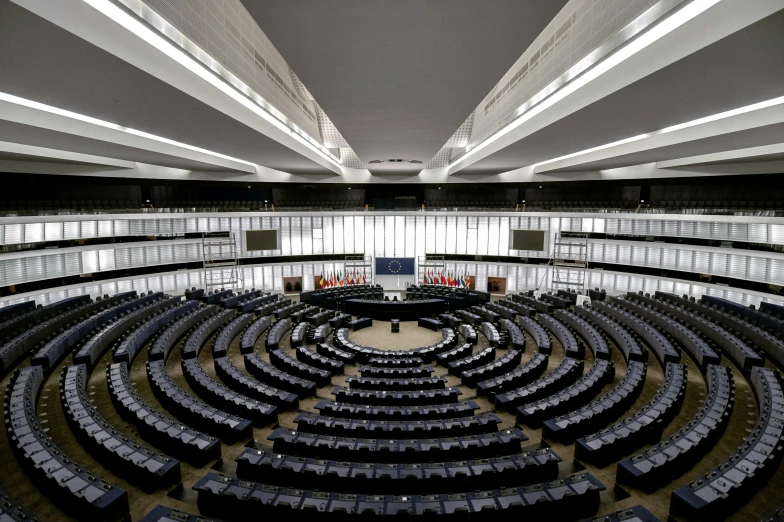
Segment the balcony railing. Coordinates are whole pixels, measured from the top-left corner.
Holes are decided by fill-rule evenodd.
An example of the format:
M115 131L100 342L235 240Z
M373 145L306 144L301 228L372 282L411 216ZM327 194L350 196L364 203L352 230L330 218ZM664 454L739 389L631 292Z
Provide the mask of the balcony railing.
M372 212L376 213L425 212L481 212L504 213L579 213L602 214L657 214L680 215L716 215L774 217L784 217L784 205L780 208L752 209L748 208L714 207L707 208L691 207L672 208L652 206L648 207L584 207L566 206L539 207L519 205L515 207L480 206L469 205L448 206L436 205L426 205L416 208L376 209L372 207L334 208L327 206L296 206L276 207L268 204L266 208L252 209L248 207L176 206L136 208L82 209L42 209L26 208L15 210L0 210L0 217L33 216L51 216L121 214L164 214L193 213L235 213L239 212L266 213L284 212L315 213L333 212L338 213L357 213Z

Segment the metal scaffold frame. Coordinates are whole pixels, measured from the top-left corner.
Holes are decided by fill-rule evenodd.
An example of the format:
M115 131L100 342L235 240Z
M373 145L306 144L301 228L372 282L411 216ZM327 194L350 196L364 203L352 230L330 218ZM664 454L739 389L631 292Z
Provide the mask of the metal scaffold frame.
M203 281L205 288L208 292L217 288L230 288L241 289L243 285L242 274L239 265L235 234L231 232L216 232L202 234L203 270Z
M417 268L417 284L421 283L424 278L425 271L431 269L435 272L439 271L444 272L445 270L445 257L442 255L427 255L418 257Z
M549 291L554 292L558 290L574 291L580 293L584 293L586 285L586 270L588 266L588 235L584 233L562 232L556 234L553 246L553 252L547 266L552 269L545 272L547 278L547 272L551 272Z
M373 265L372 256L368 256L363 254L345 255L344 265L346 272L354 272L357 274L366 274L366 279L369 285L373 280Z

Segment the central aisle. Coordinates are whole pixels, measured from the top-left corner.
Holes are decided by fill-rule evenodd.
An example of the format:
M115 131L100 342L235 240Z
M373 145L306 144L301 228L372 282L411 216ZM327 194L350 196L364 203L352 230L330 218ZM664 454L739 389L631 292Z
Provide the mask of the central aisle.
M435 332L417 325L417 321L400 321L400 333L391 334L391 325L390 321L373 320L373 326L350 333L349 337L354 342L363 346L372 347L384 350L407 350L434 344L442 339L441 330Z

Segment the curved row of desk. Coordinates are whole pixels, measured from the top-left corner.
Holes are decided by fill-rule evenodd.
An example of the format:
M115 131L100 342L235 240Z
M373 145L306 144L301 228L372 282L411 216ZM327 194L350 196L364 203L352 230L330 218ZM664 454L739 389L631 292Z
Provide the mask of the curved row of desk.
M551 448L526 446L526 430L541 430L542 439L575 446L575 459L598 468L617 463L616 482L653 493L672 481L671 515L702 519L726 516L743 504L774 475L782 455L784 404L780 374L766 365L765 356L781 343L771 332L737 314L667 294L631 294L591 308L571 308L570 299L551 296L543 303L529 297L476 306L445 327L442 317L429 322L443 333L440 342L409 351L383 350L357 345L331 312L252 293L236 295L224 292L205 295L211 302L185 301L158 293L140 295L130 292L95 301L80 299L44 310L24 307L0 317L0 331L10 335L0 349L9 365L17 363L20 346L34 347L30 361L12 375L5 396L5 420L11 448L33 482L66 512L80 519L113 520L127 516L137 489L153 495L182 481L183 462L192 467L221 466L222 444L232 447L237 469L225 475L208 470L193 484L199 515L237 521L267 513L273 516L299 510L311 514L432 516L579 518L597 513L605 486L589 472L568 475L558 470L561 457ZM758 421L742 445L721 465L686 485L676 482L711 450L729 427L735 404L736 374L750 381L757 399ZM68 433L48 434L37 412L38 395L49 378L56 378ZM679 351L693 359L707 387L703 405L689 420L679 418L689 376ZM91 375L106 360L106 393L118 415L139 431L126 434L91 401ZM73 462L54 442L70 436L104 468L102 479ZM656 520L644 507L634 506L605 516L605 520ZM144 520L195 520L197 516L158 506ZM650 364L662 367L662 380L644 403L640 402ZM143 400L131 372L145 371L152 400ZM320 400L278 426L278 410L295 410L312 397ZM3 515L22 513L10 499L1 507ZM681 427L663 441L664 428L674 421ZM264 438L255 430L272 427Z

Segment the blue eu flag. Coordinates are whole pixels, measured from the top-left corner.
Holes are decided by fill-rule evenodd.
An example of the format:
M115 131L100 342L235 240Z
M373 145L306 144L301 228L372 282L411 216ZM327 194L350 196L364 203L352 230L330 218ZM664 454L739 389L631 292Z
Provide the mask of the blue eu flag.
M415 258L387 258L377 257L375 265L376 271L376 275L415 275Z

